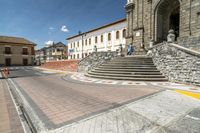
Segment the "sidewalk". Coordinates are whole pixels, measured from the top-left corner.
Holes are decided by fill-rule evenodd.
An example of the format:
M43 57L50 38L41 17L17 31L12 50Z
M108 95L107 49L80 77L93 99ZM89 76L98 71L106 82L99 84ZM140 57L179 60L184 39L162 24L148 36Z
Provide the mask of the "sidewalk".
M50 69L39 67L33 67L36 69L49 72L56 73L66 74L73 73L77 73L75 72L66 71L60 70Z
M20 119L17 112L14 104L11 97L7 87L6 85L6 81L2 79L0 79L0 133L22 133L24 132L21 124Z

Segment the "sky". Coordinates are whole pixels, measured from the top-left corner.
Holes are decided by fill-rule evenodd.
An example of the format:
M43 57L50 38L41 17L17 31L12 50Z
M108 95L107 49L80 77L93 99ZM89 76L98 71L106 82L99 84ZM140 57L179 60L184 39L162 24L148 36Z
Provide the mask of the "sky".
M62 42L65 44L67 44L66 38L74 35L78 34L79 31L84 32L89 30L95 28L105 25L126 17L125 8L126 0L0 0L0 36L9 36L22 37L27 39L37 44L37 48L42 48L46 43L55 42Z

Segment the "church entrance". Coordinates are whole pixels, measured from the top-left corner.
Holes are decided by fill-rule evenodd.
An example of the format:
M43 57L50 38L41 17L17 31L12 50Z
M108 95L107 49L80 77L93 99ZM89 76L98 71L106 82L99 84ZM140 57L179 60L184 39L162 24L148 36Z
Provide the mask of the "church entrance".
M179 0L161 0L156 9L155 10L155 20L156 18L155 25L155 40L157 43L162 42L167 40L168 31L171 29L175 30L176 40L178 36L179 38L179 32L180 14L180 5Z

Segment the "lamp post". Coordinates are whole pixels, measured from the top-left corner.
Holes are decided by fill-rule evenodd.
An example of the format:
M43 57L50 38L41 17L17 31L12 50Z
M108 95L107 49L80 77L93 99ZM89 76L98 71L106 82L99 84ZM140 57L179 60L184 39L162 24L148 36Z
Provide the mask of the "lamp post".
M86 36L86 33L84 33L81 35L82 39L82 59L84 56L83 52L84 42L84 36Z

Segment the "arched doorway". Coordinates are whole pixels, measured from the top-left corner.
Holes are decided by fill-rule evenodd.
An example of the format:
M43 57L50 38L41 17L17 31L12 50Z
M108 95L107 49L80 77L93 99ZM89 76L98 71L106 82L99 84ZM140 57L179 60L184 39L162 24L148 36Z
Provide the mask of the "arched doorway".
M179 0L161 0L157 6L155 10L155 41L158 42L166 41L167 39L168 32L171 28L172 29L175 31L176 37L176 39L179 35L180 17L180 4Z

